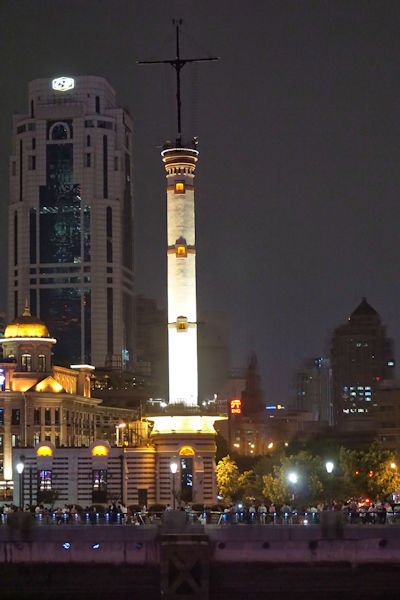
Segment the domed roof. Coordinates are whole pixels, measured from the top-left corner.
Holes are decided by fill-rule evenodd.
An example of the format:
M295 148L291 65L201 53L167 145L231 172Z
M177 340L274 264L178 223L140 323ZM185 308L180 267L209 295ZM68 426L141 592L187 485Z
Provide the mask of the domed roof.
M365 297L363 297L362 301L359 305L352 313L350 318L356 317L359 316L379 316L377 312L367 301Z
M51 338L50 334L46 326L39 318L32 316L27 302L26 301L25 309L22 315L13 320L5 329L4 338Z

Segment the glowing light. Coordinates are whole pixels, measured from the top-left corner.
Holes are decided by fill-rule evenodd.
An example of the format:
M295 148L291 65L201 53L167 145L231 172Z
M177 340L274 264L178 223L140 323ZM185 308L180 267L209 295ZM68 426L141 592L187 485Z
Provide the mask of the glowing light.
M396 463L392 462L390 466L392 469L396 469L397 467Z
M64 545L62 545L65 550L71 549L70 548L70 543L66 542L64 543L62 544Z
M274 445L273 442L270 442L267 447L270 449L272 449Z
M236 398L231 400L230 403L231 414L241 414L241 407L242 403L240 399Z
M9 342L34 341L43 340L50 343L54 344L56 343L56 339L48 337L42 336L43 335L34 336L31 332L28 336L26 335L18 337L14 333L13 336L5 336L2 341L2 343Z
M24 469L25 466L23 462L19 462L18 464L17 462L16 468L19 475L21 475L23 473Z
M185 191L184 188L184 183L182 182L176 182L175 185L175 192L178 192L183 193Z
M298 481L298 475L296 473L292 472L293 473L289 473L288 478L289 482L293 484L296 484Z
M147 419L154 422L154 426L152 431L152 435L162 434L183 433L198 433L215 435L216 432L213 426L214 422L220 420L225 420L227 417L217 416L149 416Z
M186 246L177 246L176 248L176 252L177 256L184 257L188 254L187 253Z
M109 449L104 445L97 445L92 448L92 456L107 456L109 452Z
M47 445L42 445L37 448L36 455L39 457L51 456L53 455L53 451L51 447Z
M35 391L42 392L47 391L57 393L63 391L63 386L50 376L49 376L38 383L35 387Z
M53 79L52 82L52 89L58 91L67 91L73 89L75 86L75 81L73 78L67 77L58 77L60 78Z
M188 446L183 446L180 451L179 454L179 455L184 456L194 456L195 454L195 453L192 447Z
M120 423L118 426L118 428L124 428L126 427L126 423Z
M330 461L328 461L325 466L326 468L326 470L329 474L332 473L332 472L334 468L334 463Z
M240 444L239 443L235 443L232 445L236 448L240 448Z
M170 469L172 474L176 474L178 467L177 463L175 462L171 462L170 465Z
M88 364L74 364L69 366L72 369L85 369L94 370L95 368L95 366ZM104 376L107 377L107 376L108 375Z

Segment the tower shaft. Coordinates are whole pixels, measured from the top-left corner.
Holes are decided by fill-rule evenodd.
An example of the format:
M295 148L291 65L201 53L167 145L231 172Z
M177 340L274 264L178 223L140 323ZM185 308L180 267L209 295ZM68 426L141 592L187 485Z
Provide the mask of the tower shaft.
M194 194L194 172L198 157L198 151L186 148L169 148L161 152L166 169L167 187L167 257L168 279L168 335L169 357L169 404L184 404L188 406L196 406L198 397L197 344L196 274L195 223Z

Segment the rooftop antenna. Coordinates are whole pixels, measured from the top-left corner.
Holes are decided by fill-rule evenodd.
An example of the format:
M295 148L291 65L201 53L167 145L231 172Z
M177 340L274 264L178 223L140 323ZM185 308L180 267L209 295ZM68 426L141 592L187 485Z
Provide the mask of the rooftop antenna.
M181 84L180 73L183 67L188 63L210 61L214 61L219 60L219 57L201 58L181 58L180 51L180 26L182 23L182 19L173 19L172 23L175 27L176 31L176 58L172 59L147 61L137 61L137 64L143 65L144 64L169 64L176 70L176 81L177 119L177 146L182 147L182 130L181 107Z

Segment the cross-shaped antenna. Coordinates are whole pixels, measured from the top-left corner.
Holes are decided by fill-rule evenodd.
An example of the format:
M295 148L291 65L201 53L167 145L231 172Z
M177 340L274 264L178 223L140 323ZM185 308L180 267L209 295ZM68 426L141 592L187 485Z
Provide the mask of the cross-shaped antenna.
M176 29L176 58L174 59L147 61L137 61L137 64L168 64L174 67L176 74L176 78L177 90L176 94L177 104L177 123L178 129L177 144L181 147L182 139L181 110L181 92L180 73L183 67L188 63L219 60L219 57L203 58L182 59L180 55L180 26L182 23L182 19L176 20L174 18L173 23Z

